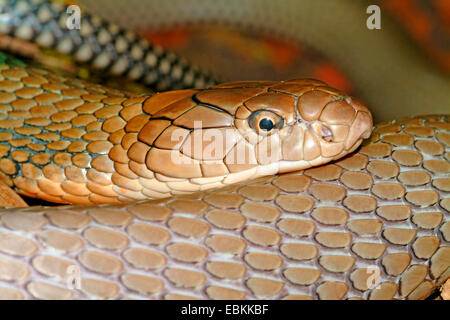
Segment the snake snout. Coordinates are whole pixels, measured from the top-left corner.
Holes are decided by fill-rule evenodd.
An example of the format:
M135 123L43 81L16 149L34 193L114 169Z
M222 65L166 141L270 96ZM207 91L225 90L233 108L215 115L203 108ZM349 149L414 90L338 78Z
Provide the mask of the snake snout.
M370 112L365 108L368 111L358 111L354 120L351 126L347 139L345 143L345 149L349 150L351 148L357 143L363 139L365 139L369 137L372 131L373 121Z

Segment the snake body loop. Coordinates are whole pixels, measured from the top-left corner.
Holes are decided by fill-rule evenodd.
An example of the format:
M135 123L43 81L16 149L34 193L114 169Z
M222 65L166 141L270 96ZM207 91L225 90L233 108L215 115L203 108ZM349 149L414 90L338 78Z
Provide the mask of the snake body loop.
M160 90L188 88L196 87L201 88L211 86L214 82L211 75L201 71L175 55L140 39L133 33L88 13L83 11L81 18L81 29L68 29L66 22L70 20L70 16L65 5L59 2L19 0L4 1L0 6L0 11L4 18L0 23L2 34L11 36L18 39L31 42L41 47L54 49L61 53L73 56L78 62L90 64L93 68L104 71L112 75L127 77L135 81L139 81L148 86Z
M448 115L432 115L388 121L377 125L368 142L356 151L363 138L367 138L372 126L370 113L358 102L316 80L227 83L203 90L193 89L138 96L27 66L2 54L0 72L0 166L2 181L26 194L57 202L84 203L90 206L7 208L0 209L0 298L17 299L134 298L285 299L423 299L450 277L449 165L450 124ZM56 18L65 8L52 2L22 1L1 2L0 12L10 14L7 23L2 25L3 34L75 54L79 59L120 74L136 77L160 88L210 83L210 79L175 58L94 17L87 15L82 33L67 31ZM179 128L185 144L197 130L202 142L208 130L231 131L231 150L242 140L254 162L232 163L227 161L228 149L216 149L213 154L191 149L188 144L175 146L167 134ZM265 139L276 157L269 160L258 157ZM189 158L185 167L176 167L168 153ZM126 38L130 47L121 52L113 40ZM433 93L445 88L437 77ZM100 53L108 47L113 56L106 59ZM75 269L79 287L72 287ZM199 130L194 123L200 118L203 126ZM134 201L144 197L163 199ZM420 89L411 91L422 98ZM420 62L416 70L424 70Z

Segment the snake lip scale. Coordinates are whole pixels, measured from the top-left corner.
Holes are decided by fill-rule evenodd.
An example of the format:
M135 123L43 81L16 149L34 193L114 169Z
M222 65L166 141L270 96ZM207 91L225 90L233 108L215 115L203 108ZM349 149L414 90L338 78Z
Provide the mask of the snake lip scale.
M0 208L0 299L113 299L134 298L177 299L188 298L225 299L423 299L450 277L449 164L450 131L448 115L431 115L388 121L373 127L371 112L358 101L314 78L282 81L239 81L212 85L211 79L171 54L140 40L136 36L87 13L83 21L89 27L81 33L69 32L52 19L64 13L66 7L45 1L14 0L0 3L0 12L18 13L12 24L2 26L2 44L12 44L18 39L74 54L75 58L120 74L132 74L131 70L145 71L137 78L158 88L180 88L208 85L207 89L184 89L140 96L36 68L0 52L0 172L2 201L25 206L10 187L25 195L68 205L52 207ZM120 52L115 40L121 38L130 48L106 60L103 51ZM131 63L124 67L122 56Z

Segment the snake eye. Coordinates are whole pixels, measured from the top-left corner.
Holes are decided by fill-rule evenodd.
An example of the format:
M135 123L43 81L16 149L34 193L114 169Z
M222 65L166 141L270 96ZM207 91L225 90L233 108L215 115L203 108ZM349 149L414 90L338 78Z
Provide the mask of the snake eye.
M260 129L268 131L272 130L272 129L274 126L274 124L272 120L268 118L265 118L260 120L259 125Z
M279 116L273 112L264 110L260 110L252 113L248 118L249 126L260 134L265 135L271 134L274 129L278 129L282 128L284 124L284 120Z

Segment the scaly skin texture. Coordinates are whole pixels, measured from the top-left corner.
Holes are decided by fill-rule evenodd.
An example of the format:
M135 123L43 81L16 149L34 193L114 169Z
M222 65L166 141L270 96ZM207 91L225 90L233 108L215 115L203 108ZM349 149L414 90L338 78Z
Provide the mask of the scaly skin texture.
M13 209L1 210L0 217L0 298L76 299L99 298L178 299L182 298L223 299L287 298L292 299L423 299L450 276L449 161L450 125L448 116L427 116L383 123L376 128L369 142L353 154L330 164L302 171L264 178L215 190L174 197L170 199L100 207L68 207ZM366 280L376 280L376 289Z
M162 298L171 299L187 297L210 298L267 298L334 299L356 298L383 299L397 298L422 299L449 276L449 211L448 197L449 125L446 116L432 116L427 118L408 119L382 125L372 137L372 143L350 157L329 165L231 186L213 191L205 191L163 200L109 206L6 209L0 211L0 298ZM201 75L177 73L178 61L172 57L141 44L148 61L138 66L149 72L149 82L163 88L175 78L175 87L194 82L205 83ZM380 104L384 108L403 102L405 94L387 81L396 77L371 77L382 80L381 85L393 89L391 96L375 91L375 98L395 97L395 103ZM415 105L442 107L420 91L408 86L408 93L416 94ZM368 70L354 67L354 59L338 44L332 55L351 63L354 71L362 70L366 79ZM39 40L51 47L66 42L49 36L31 35L28 40ZM30 27L12 24L7 33L28 38ZM72 53L80 52L85 42L97 39L94 34L83 34ZM431 86L438 94L431 97L440 97L447 92L438 80ZM369 54L383 49L376 40L365 46ZM378 289L369 288L372 280L376 280L378 270L380 274ZM361 85L369 91L377 87L361 81ZM107 68L121 65L120 60L114 60ZM131 74L132 64L120 72ZM371 64L373 70L383 70L379 64ZM408 77L416 84L423 84L418 78ZM35 13L33 5L27 15L32 18ZM354 52L360 56L363 48L355 48ZM411 60L397 57L399 64ZM96 56L86 58L95 65ZM58 13L65 9L55 5ZM62 32L63 36L70 37L70 32ZM127 49L125 54L136 60ZM316 32L321 34L320 29L308 28Z
M77 204L101 204L160 198L220 187L258 177L316 166L342 157L357 148L363 139L368 137L372 128L372 119L369 110L356 101L316 80L294 80L283 82L239 82L222 84L209 89L172 91L152 95L134 96L78 80L56 75L44 70L6 64L1 65L0 98L2 105L0 127L0 173L6 183L23 194L53 202ZM276 126L267 132L259 127L260 121L269 119Z
M0 23L0 34L29 42L42 48L51 48L63 54L71 55L76 61L89 64L94 68L115 76L127 77L159 91L168 89L197 88L209 87L215 83L211 75L201 71L174 54L163 50L141 39L133 33L83 10L80 21L81 29L68 29L66 22L70 20L70 15L67 10L68 7L60 2L40 0L35 1L25 0L11 0L0 3L0 12L4 18ZM13 52L32 56L36 54L35 50L26 48L22 45L11 48ZM0 38L0 48L4 50L9 43Z

